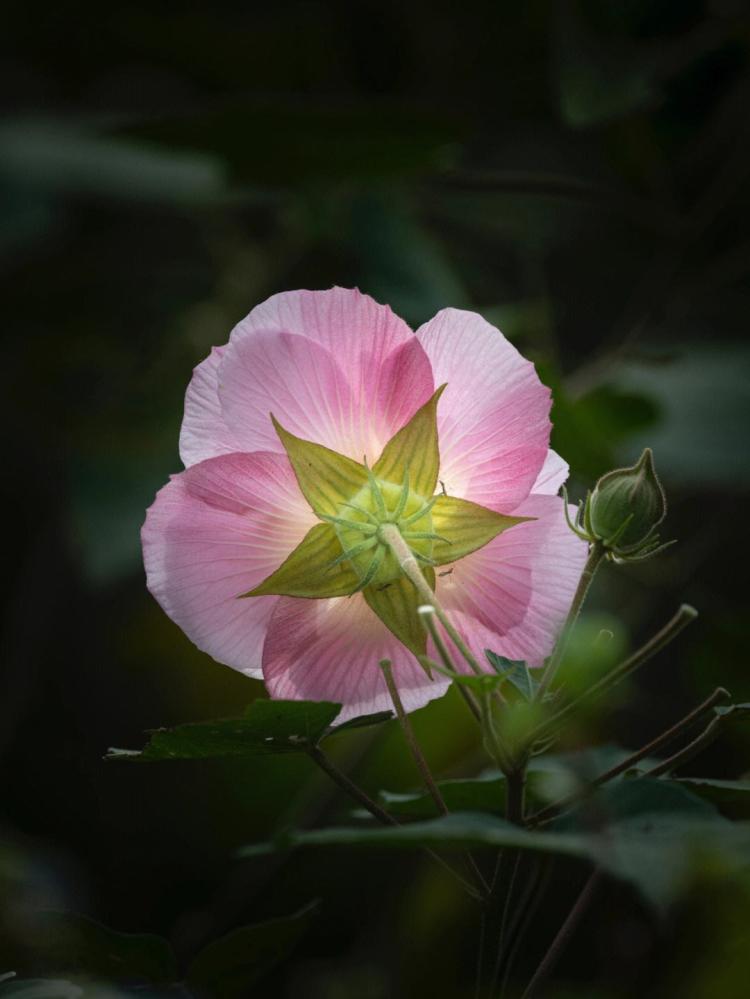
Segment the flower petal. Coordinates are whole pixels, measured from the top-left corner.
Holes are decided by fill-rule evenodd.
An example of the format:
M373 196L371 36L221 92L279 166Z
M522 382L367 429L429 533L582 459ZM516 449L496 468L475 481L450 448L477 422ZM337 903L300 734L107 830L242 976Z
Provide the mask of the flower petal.
M160 605L197 646L217 660L251 675L258 675L266 628L277 599L271 596L240 600L236 597L259 583L287 557L316 520L302 497L287 458L269 453L223 455L200 463L175 476L159 492L141 531L148 586Z
M532 489L532 494L546 494L555 495L568 478L569 466L554 450L550 449L547 453L546 458Z
M514 527L453 566L450 575L438 574L437 594L475 652L484 660L483 649L487 647L510 659L527 661L531 666L539 666L550 653L569 608L587 557L587 545L575 536L565 523L562 500L557 496L532 495L515 510L513 514L537 518Z
M533 366L498 331L476 313L446 308L416 332L431 361L435 382L448 384L437 412L441 458L441 478L448 492L507 514L529 494L547 455L550 429L550 392L540 381Z
M186 397L186 408L181 435L181 453L186 466L220 453L262 450L281 452L267 416L271 410L295 433L361 461L364 455L373 463L386 443L433 394L432 368L426 355L410 328L389 310L356 291L334 289L323 292L300 291L275 296L252 311L232 332L229 345L216 350L196 369Z
M431 681L416 660L368 607L360 593L352 597L327 600L308 600L280 597L270 622L263 655L263 674L270 695L277 698L338 701L344 706L337 723L359 715L393 709L379 664L382 659L391 659L396 681L407 712L415 710L446 691L448 682L440 676Z
M181 461L187 467L214 456L239 451L243 449L224 421L218 391L218 372L226 347L214 347L208 357L194 369L192 379L186 392L183 421L181 426L179 446Z

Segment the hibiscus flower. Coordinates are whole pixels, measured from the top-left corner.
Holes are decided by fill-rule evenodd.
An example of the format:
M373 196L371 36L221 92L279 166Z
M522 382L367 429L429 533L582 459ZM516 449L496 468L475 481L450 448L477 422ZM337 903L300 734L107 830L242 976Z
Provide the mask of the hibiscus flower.
M389 659L406 710L414 710L445 691L447 679L425 671L417 657L433 653L416 610L425 601L404 573L391 540L397 533L442 607L480 663L486 664L484 649L539 667L550 653L566 615L586 558L587 546L567 527L558 491L567 476L567 464L549 448L551 396L531 365L497 330L476 313L446 308L415 332L391 311L357 290L338 289L279 293L254 309L195 370L187 392L179 447L185 470L171 477L148 512L142 535L148 587L162 607L202 651L249 676L263 679L272 698L339 701L344 706L338 721L392 706L378 661Z

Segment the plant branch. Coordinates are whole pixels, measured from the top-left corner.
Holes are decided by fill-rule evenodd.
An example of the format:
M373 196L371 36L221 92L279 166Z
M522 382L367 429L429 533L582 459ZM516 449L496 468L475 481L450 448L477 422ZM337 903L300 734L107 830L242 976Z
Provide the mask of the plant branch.
M597 889L601 876L601 872L598 868L592 873L577 900L536 970L531 980L522 995L521 999L530 999L537 989L548 976L580 922Z
M552 654L543 672L536 695L537 699L541 700L552 682L560 665L576 622L598 567L606 554L606 550L601 542L597 541L592 544L575 594L567 617Z
M313 762L340 788L361 805L380 822L385 825L396 826L400 824L397 819L379 805L360 787L354 782L342 771L336 765L319 746L311 746L307 748L307 753ZM427 855L459 881L464 889L474 898L479 901L482 897L475 887L468 882L465 878L440 856L429 848L424 848Z
M658 777L671 772L691 760L719 736L723 727L736 711L743 711L742 706L733 705L724 712L715 716L702 733L682 749L642 775L646 777Z
M404 707L393 674L392 666L389 660L383 660L379 664L384 676L387 687L408 746L427 790L441 815L449 815L449 810L429 768Z
M411 582L426 605L433 607L436 615L445 629L449 637L475 674L482 675L484 672L466 643L452 623L437 599L435 594L427 582L414 555L404 540L395 524L382 524L380 530L382 539L391 549L404 573Z
M600 680L546 721L541 723L530 735L530 742L536 741L555 727L584 701L597 697L609 687L620 681L633 672L665 647L689 624L697 618L697 611L689 605L683 604L669 621L639 649L626 659Z
M546 821L562 809L579 801L590 793L594 789L608 782L631 768L646 757L661 750L672 742L701 717L721 701L729 699L729 692L723 688L716 688L712 694L683 718L643 747L586 784L584 788L554 802L548 805L530 817L529 824L533 827ZM652 772L641 776L655 775Z

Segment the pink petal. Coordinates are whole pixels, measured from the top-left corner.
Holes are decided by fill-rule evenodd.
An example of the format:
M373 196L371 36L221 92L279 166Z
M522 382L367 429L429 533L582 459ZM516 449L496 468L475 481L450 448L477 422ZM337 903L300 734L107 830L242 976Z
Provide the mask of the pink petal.
M386 306L381 305L356 289L334 288L323 291L301 290L277 294L256 307L232 330L231 341L239 340L259 330L276 330L304 336L330 351L341 368L348 373L357 373L351 380L355 391L365 389L374 370L378 369L393 350L413 337L412 329Z
M561 487L567 480L569 472L569 465L551 448L547 453L543 466L532 488L532 494L543 494L556 495Z
M217 349L196 370L187 394L180 452L186 465L217 454L260 449L283 453L271 423L270 412L290 431L359 460L364 456L374 463L386 443L430 396L434 389L430 362L410 328L392 312L357 291L334 289L324 292L293 292L275 296L257 308L233 330L228 346Z
M442 479L448 493L465 498L502 512L509 512L529 494L547 456L550 428L550 391L540 382L533 365L522 357L500 332L475 313L447 308L416 332L431 362L436 385L448 383L438 408Z
M264 637L277 597L236 598L256 585L281 563L316 520L302 497L287 458L275 454L231 454L206 460L171 478L170 482L161 489L149 511L141 534L149 589L165 611L198 647L217 660L250 675L259 675Z
M218 392L218 372L226 347L214 347L208 357L195 368L185 396L184 414L180 434L180 457L186 467L215 456L241 450L237 441L224 422Z
M349 429L355 410L354 398L345 375L328 350L305 337L282 332L257 330L253 335L232 341L226 348L219 371L219 397L225 421L244 451L264 450L283 454L284 450L270 418L272 412L287 431L339 451L351 437Z
M484 647L510 658L526 660L531 666L539 666L550 653L568 611L587 557L587 545L575 536L565 523L562 500L556 496L532 495L512 513L537 518L509 529L483 548L455 564L449 576L438 575L437 595L484 665Z
M270 623L263 656L263 675L270 694L274 698L326 700L342 703L344 707L336 722L360 715L393 709L378 662L385 658L391 660L397 685L407 711L415 710L446 691L448 684L443 677L430 681L416 660L371 611L360 594L351 597L317 601L280 597Z

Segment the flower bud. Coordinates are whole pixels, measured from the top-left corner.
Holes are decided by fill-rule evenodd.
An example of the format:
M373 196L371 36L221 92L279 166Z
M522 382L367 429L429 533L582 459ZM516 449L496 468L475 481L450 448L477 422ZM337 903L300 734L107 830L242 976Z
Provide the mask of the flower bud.
M655 472L652 451L646 447L637 463L631 467L611 471L600 478L587 503L587 523L592 535L615 553L625 555L637 553L651 547L656 529L666 516L666 500L663 488Z

